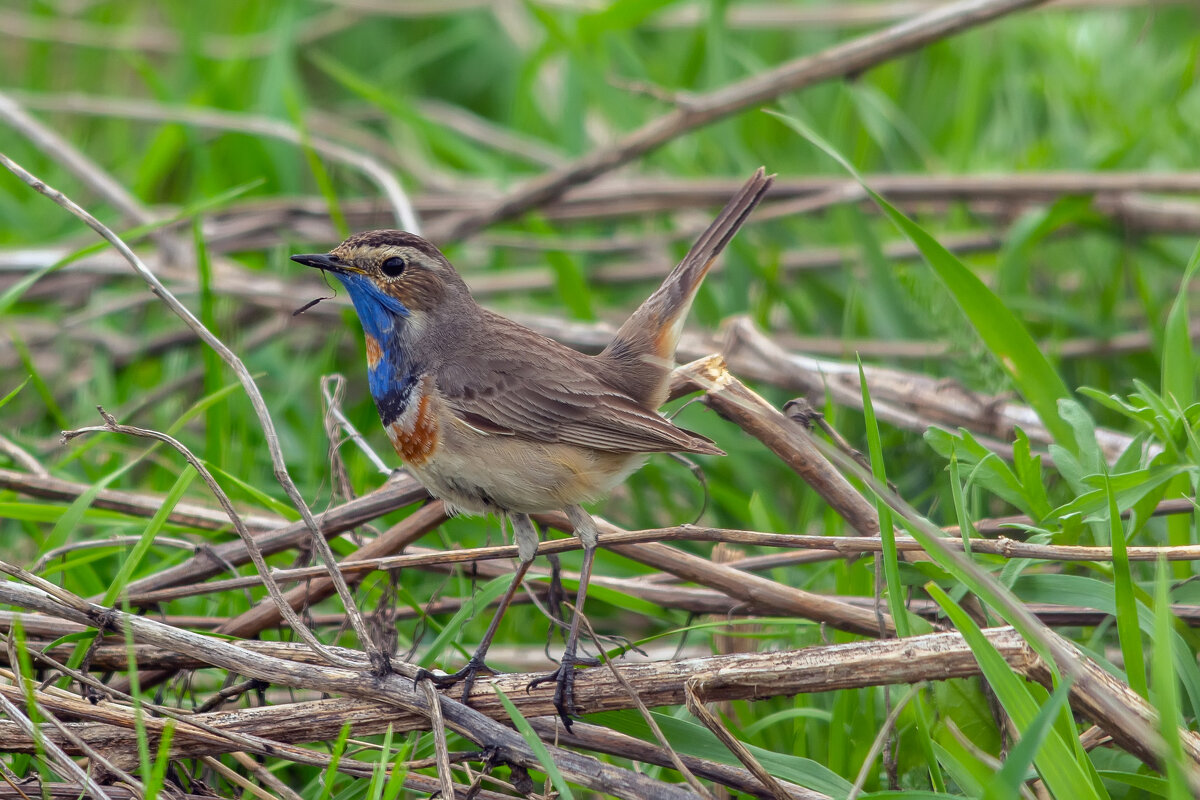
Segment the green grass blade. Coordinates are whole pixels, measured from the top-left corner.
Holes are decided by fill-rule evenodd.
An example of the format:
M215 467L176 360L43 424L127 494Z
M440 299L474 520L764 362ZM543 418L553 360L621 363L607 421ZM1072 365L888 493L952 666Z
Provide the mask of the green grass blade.
M815 760L746 744L747 748L771 775L832 797L845 797L853 786L850 782L833 771L826 765ZM680 719L663 712L651 711L662 732L679 753L737 767L740 763L722 742L706 727L689 719ZM613 729L649 742L655 742L654 734L638 712L631 710L592 713L588 715L588 721Z
M390 723L385 732L378 761L375 765L365 796L371 800L381 800L385 784L385 778L389 772L388 765L392 758L391 751L393 732L393 727Z
M124 241L131 243L151 232L199 215L209 210L217 210L263 183L263 179L257 179L187 206L177 213L149 224L135 227L119 234ZM5 316L9 310L33 284L43 277L89 255L102 251L111 246L107 241L99 241L74 251L57 261L31 273L15 282L0 295L0 317Z
M58 403L53 391L42 376L41 372L37 367L25 341L17 330L9 330L9 338L13 348L16 352L25 371L28 375L26 380L32 383L34 389L41 399L47 412L53 419L56 425L62 429L70 429L70 423Z
M320 793L316 796L316 800L329 800L332 793L333 787L338 775L338 765L345 751L351 730L351 724L347 721L340 730L332 749L330 761L323 774Z
M574 800L571 790L549 753L545 745L521 713L504 692L493 684L494 689L515 727L525 740L543 767L562 800Z
M223 483L227 483L244 493L262 506L289 521L294 521L300 518L295 508L276 499L254 485L206 461L206 466L215 478L220 478Z
M882 498L876 498L876 508L878 512L883 552L878 560L882 563L886 585L889 612L893 619L898 637L904 637L910 634L908 611L904 604L905 589L900 576L891 509ZM862 363L859 358L858 365L870 461L874 477L883 486L887 482L882 443ZM944 792L946 785L933 746L931 730L923 696L919 693L914 699L913 710L917 737L935 790Z
M148 800L154 800L159 797L164 786L166 771L171 761L170 756L170 747L177 722L172 719L167 719L164 725L157 750L157 754L152 767L149 778L146 782L144 796Z
M491 601L499 597L512 581L512 576L504 575L491 580L476 592L469 603L465 603L453 616L434 640L420 661L425 665L433 663L440 655L446 646L458 633L467 620L482 610L486 611Z
M305 122L303 102L298 92L290 84L284 94L284 98L289 116L301 139L301 148L310 172L326 202L331 220L341 240L349 237L350 229L340 203L334 182L320 157L311 145L309 130Z
M198 473L189 466L185 466L174 484L164 497L161 504L147 525L141 537L122 564L110 587L105 592L102 604L108 607L115 602L154 543L155 538L161 530L177 504Z
M1020 789L1025 780L1027 771L1033 763L1036 754L1051 731L1055 719L1065 707L1069 696L1070 683L1065 681L1056 687L1049 699L1041 708L1027 730L1023 732L1019 742L1010 752L1002 767L995 775L984 794L987 800L1006 800L1020 797Z
M1155 641L1151 662L1153 705L1159 714L1159 729L1164 741L1166 753L1164 774L1167 780L1168 796L1171 800L1186 800L1192 796L1188 781L1179 729L1182 723L1179 706L1180 701L1171 643L1174 632L1174 619L1170 607L1170 597L1168 587L1168 570L1164 559L1159 559L1155 587L1154 619Z
M1180 408L1185 408L1195 400L1196 364L1189 328L1189 287L1200 265L1200 244L1198 244L1187 266L1178 292L1167 317L1163 340L1161 391L1164 398L1173 397Z
M1059 416L1058 401L1070 398L1066 385L1021 323L1003 303L974 273L923 229L871 189L853 166L836 149L799 120L776 112L768 111L836 161L859 182L885 214L913 243L953 297L999 364L1008 374L1016 388L1035 411L1042 422L1060 444L1074 452L1075 444L1070 428Z
M2 408L18 395L23 388L28 384L31 378L27 376L24 380L2 398L0 398L0 408Z
M1023 736L1030 732L1039 710L1036 702L1030 690L990 643L976 624L949 595L936 584L930 583L926 588L964 638L974 654L987 681ZM1035 766L1049 788L1059 798L1096 798L1100 797L1081 765L1076 761L1074 750L1066 744L1054 729L1050 727L1034 759Z
M1014 585L1014 591L1028 603L1042 602L1093 608L1115 617L1118 613L1114 595L1114 588L1110 583L1082 575L1027 574L1020 577ZM1200 669L1192 649L1177 631L1171 630L1170 639L1174 652L1176 674L1183 683L1193 715L1200 707ZM1142 634L1148 641L1156 641L1154 612L1147 604L1137 602L1138 618Z
M881 561L886 582L888 607L895 624L897 633L902 638L909 635L908 612L904 604L905 589L900 579L893 521L891 509L881 498L877 498L875 503L879 518L882 548ZM881 438L863 367L859 357L858 364L862 400L871 469L876 481L885 486L887 482Z
M46 551L63 546L71 534L76 530L88 509L100 492L138 463L139 459L132 459L91 486L74 500L61 515L42 546Z
M409 770L407 764L413 746L414 738L408 738L403 743L393 758L387 781L382 794L382 800L395 800L404 788L404 782Z
M1110 543L1113 551L1113 567L1117 613L1116 620L1120 644L1129 686L1142 697L1148 697L1143 651L1134 586L1126 546L1125 530L1121 520L1116 497L1110 482L1106 479L1106 490L1108 497Z

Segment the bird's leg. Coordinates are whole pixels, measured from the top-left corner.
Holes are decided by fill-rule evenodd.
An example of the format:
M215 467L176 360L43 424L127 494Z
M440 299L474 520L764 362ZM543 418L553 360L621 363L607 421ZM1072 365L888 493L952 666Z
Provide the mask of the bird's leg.
M586 662L590 659L580 659L577 654L581 621L595 552L598 542L598 530L592 516L581 507L576 505L567 508L566 513L583 545L584 554L574 612L565 648L558 669L547 675L534 679L529 685L529 689L552 680L556 682L554 705L569 732L572 723L570 716L576 713L574 693L575 665Z
M485 657L500 623L514 595L519 588L536 552L539 540L538 534L528 515L521 513L512 513L507 515L512 525L518 547L520 561L513 579L499 603L498 607L480 644L465 666L456 672L448 675L435 675L424 668L418 671L415 680L430 679L439 688L450 687L461 681L463 685L462 702L466 703L476 676L481 673L498 674L484 662Z

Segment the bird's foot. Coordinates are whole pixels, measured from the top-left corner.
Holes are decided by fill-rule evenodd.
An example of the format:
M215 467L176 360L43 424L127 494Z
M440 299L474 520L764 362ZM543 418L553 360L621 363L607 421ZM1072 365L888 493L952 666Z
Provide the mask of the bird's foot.
M497 671L488 666L480 656L474 654L464 667L454 673L448 674L436 674L423 668L418 671L414 679L414 684L425 679L430 679L437 688L442 689L451 687L461 682L463 689L461 701L467 703L474 681L479 674L492 675L498 675Z
M573 716L579 715L574 696L574 684L576 673L576 666L596 666L601 662L597 659L586 657L581 658L573 654L564 653L558 669L534 679L527 686L527 691L552 681L556 683L553 704L569 733L571 729Z

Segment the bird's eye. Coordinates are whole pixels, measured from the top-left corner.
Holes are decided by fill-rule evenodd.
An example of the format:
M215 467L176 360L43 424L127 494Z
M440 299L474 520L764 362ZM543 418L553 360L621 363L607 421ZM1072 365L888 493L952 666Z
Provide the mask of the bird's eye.
M397 256L392 256L383 261L381 268L384 275L394 278L402 274L407 266L407 259Z

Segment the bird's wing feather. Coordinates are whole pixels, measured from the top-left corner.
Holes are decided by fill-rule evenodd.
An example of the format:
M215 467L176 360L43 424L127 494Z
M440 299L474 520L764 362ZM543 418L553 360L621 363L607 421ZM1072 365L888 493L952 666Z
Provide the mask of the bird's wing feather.
M673 452L722 453L710 440L676 426L653 411L644 408L594 374L591 358L546 339L516 354L506 347L504 353L481 342L468 367L445 366L437 372L438 393L455 416L483 433L513 436L539 442L558 442L610 452ZM522 328L523 335L538 336L532 332Z

